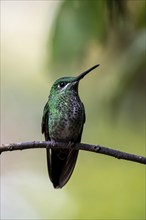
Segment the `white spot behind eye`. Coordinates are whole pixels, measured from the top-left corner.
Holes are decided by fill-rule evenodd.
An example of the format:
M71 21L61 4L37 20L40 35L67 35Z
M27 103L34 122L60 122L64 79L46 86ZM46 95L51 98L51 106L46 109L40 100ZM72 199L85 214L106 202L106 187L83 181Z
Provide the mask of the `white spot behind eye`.
M68 83L62 88L60 88L62 92L67 88L70 83Z

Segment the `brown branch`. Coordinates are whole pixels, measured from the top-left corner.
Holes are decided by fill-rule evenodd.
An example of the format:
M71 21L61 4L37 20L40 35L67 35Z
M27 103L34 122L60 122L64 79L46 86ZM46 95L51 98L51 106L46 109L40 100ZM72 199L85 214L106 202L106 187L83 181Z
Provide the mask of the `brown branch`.
M78 143L73 146L70 146L65 143L61 142L61 143L59 142L53 143L49 141L36 141L32 142L17 143L7 144L3 144L1 148L0 146L0 155L2 152L18 150L22 150L38 148L42 148L65 149L70 149L90 151L96 153L103 154L114 157L118 159L122 159L140 163L142 164L146 164L146 157L136 155L116 150L101 146L97 145L92 145L88 144Z

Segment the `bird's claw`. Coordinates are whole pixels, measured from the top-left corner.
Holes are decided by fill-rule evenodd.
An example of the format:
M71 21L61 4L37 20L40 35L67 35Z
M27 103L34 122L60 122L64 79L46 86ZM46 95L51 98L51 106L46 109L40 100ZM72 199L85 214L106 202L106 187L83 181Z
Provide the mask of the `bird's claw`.
M74 148L75 143L71 141L69 141L67 147L70 148Z

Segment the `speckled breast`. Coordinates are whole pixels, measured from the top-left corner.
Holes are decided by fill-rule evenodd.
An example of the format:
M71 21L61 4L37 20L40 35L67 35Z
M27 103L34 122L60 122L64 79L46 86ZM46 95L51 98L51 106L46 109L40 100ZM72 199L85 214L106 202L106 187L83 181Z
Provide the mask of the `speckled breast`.
M49 133L50 137L52 140L61 141L76 141L78 138L81 132L82 127L84 122L84 107L79 97L75 96L71 98L63 97L57 102L54 104L54 108L50 108L49 117Z

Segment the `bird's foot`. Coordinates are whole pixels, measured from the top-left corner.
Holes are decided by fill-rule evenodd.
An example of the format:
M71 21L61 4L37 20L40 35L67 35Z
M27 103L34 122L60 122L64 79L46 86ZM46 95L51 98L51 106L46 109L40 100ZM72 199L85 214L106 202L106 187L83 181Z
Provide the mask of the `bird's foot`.
M67 147L70 148L74 148L75 143L71 141L69 141Z
M53 148L54 147L56 146L56 141L55 140L51 140L51 144Z

